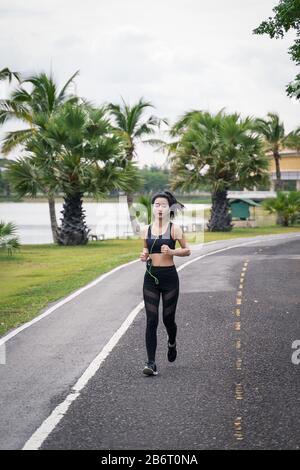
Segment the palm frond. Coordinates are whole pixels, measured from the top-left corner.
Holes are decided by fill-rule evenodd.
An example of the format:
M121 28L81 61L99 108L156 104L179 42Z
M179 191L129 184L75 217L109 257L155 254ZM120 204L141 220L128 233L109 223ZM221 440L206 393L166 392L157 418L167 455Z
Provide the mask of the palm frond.
M4 137L2 141L1 151L2 151L5 156L9 153L19 145L20 145L24 144L29 137L33 135L34 131L34 129L30 128L31 129L26 129L14 131L7 132Z
M23 104L18 102L14 102L13 100L0 100L0 124L3 124L8 121L16 118L26 122L31 122L31 115L29 110L27 106Z
M18 195L22 197L28 195L35 197L38 190L43 190L41 183L42 181L42 170L35 166L31 158L26 157L24 158L19 158L12 163L9 168L6 172L8 179L12 184Z
M74 80L75 77L79 75L80 70L77 70L70 78L65 84L58 95L57 100L58 103L62 102L62 100L63 102L66 94L66 92L69 86Z

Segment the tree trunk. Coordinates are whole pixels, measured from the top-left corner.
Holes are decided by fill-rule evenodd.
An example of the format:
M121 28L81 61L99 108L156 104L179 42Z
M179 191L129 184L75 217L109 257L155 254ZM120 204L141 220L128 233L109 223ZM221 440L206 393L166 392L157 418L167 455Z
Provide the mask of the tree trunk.
M282 225L286 227L290 226L289 225L289 218L283 218L283 222Z
M84 220L85 218L84 214L85 210L82 209L82 193L77 194L72 196L65 196L64 199L63 209L61 212L63 215L63 217L59 219L62 220L62 225L57 230L57 238L58 244L63 245L82 245L87 244L88 240L88 233L91 231L88 229Z
M276 192L281 190L282 188L281 172L280 167L280 155L278 151L274 151L273 154L275 162L276 176L275 184L275 188L274 188Z
M10 197L11 195L11 188L9 182L5 182L5 189L6 197Z
M136 219L134 210L133 205L133 193L126 193L127 198L127 202L130 218L131 225L133 233L133 235L140 235L140 226L137 221Z
M50 221L53 239L53 243L57 243L57 227L58 229L57 223L55 209L55 200L53 196L50 196L48 199L49 210L50 216Z
M231 222L232 219L231 214L229 211L230 207L229 202L227 198L227 189L222 190L217 190L212 193L212 203L211 216L208 224L207 225L209 231L231 231L233 226Z
M131 226L133 233L133 235L140 235L140 225L137 223L133 206L133 193L131 192L126 192L128 210L129 212ZM134 146L132 143L131 145L127 150L127 154L126 158L129 162L133 160Z
M280 160L280 155L278 151L274 151L273 154L275 162L276 174L276 178L274 188L275 192L281 191L282 189L283 183L281 179ZM277 214L276 223L276 224L280 225L284 225L284 221L282 216L279 214Z

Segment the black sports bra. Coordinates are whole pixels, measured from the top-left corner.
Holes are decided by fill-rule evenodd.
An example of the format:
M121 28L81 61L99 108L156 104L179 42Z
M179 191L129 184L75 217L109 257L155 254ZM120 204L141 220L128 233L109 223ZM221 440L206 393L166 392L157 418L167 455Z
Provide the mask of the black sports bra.
M171 230L172 222L169 222L166 232L165 232L157 237L157 235L152 234L151 229L151 223L148 228L147 242L147 246L150 254L155 253L160 253L161 255L161 246L164 244L168 245L171 249L175 249L176 240L173 239L171 234ZM152 246L152 250L151 252L151 248Z

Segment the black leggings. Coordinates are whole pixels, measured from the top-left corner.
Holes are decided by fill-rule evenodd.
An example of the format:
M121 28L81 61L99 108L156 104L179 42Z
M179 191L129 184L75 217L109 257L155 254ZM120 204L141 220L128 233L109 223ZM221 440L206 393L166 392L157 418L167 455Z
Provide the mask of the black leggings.
M175 265L170 266L151 266L151 273L158 278L160 284L155 284L154 280L146 270L144 277L143 293L146 315L146 332L145 336L148 361L155 361L155 356L157 345L157 330L159 319L159 311L160 293L162 294L163 310L163 322L167 331L170 344L174 344L177 332L177 326L175 320L175 315L179 292L179 277Z

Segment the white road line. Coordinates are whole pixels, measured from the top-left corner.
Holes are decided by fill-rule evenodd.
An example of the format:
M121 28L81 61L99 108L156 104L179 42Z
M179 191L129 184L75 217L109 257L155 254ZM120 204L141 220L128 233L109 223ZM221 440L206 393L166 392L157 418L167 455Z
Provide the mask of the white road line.
M103 274L91 282L80 288L53 306L48 309L43 313L36 317L32 320L23 324L23 325L15 329L0 339L0 346L4 344L23 330L28 328L37 322L41 320L46 317L65 304L79 295L86 290L96 285L115 272L129 265L141 260L137 259L124 264L117 267L108 272Z
M67 396L65 400L56 407L51 414L35 432L25 444L22 450L37 450L66 413L72 402L79 396L81 391L97 371L100 367L102 363L112 350L119 340L127 330L134 319L139 312L144 306L144 302L141 302L129 315L123 323L96 357L90 364L72 388L73 391Z
M144 301L141 301L130 313L126 319L104 347L101 351L90 364L72 388L73 391L67 396L65 400L56 407L51 414L41 425L26 442L22 449L23 450L38 450L66 413L72 402L76 400L85 386L98 370L103 362L127 330L137 315L144 307ZM261 241L257 236L256 239L251 241L219 249L212 252L201 255L185 263L176 269L179 271L189 265L205 257L234 248L251 244ZM269 241L275 238L268 238ZM136 259L132 262L126 264L136 262ZM295 236L300 237L300 234ZM101 278L96 281L99 282ZM267 237L265 234L263 237Z

